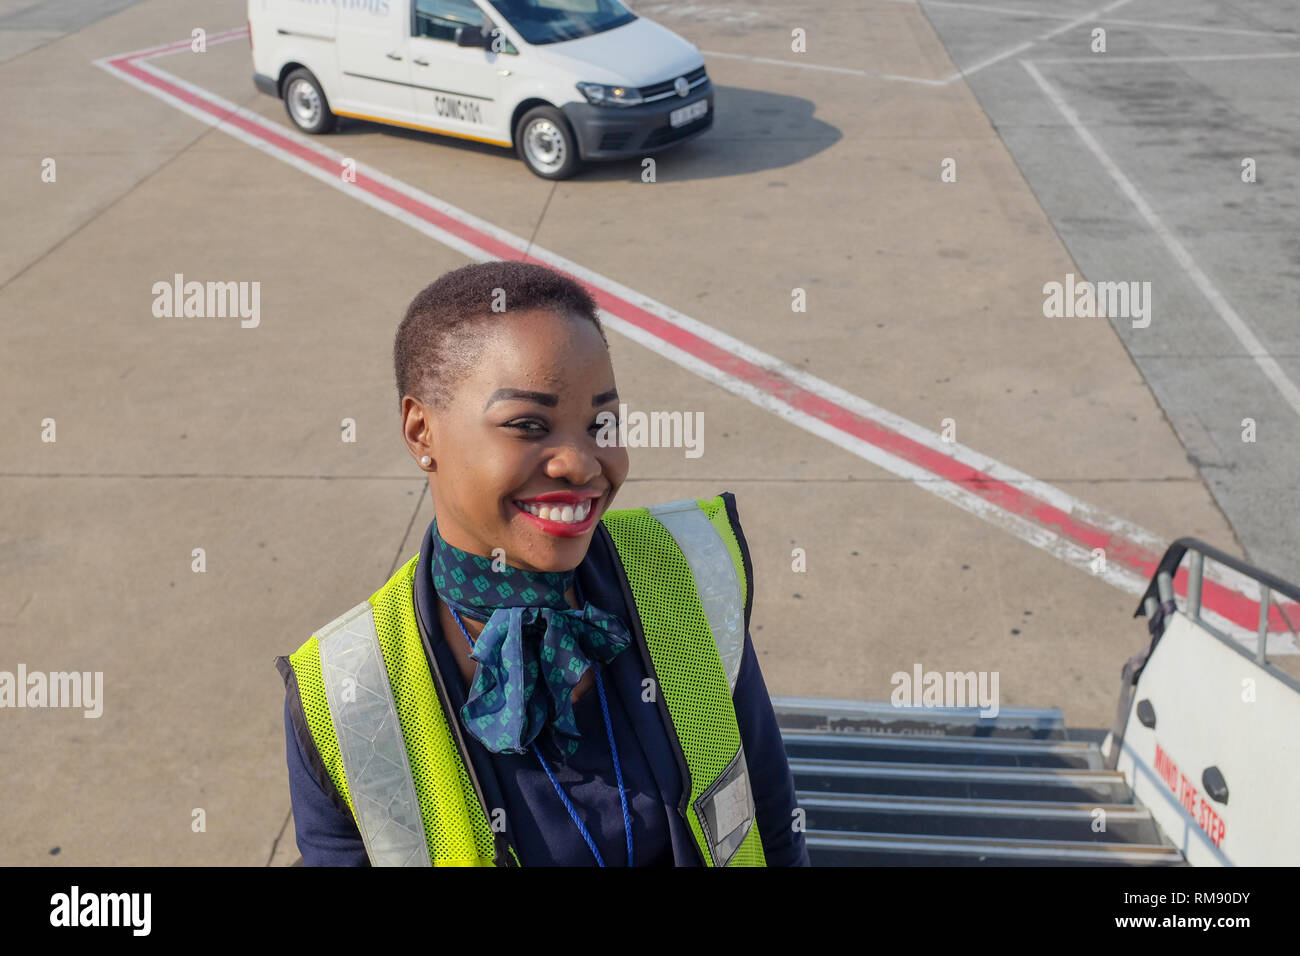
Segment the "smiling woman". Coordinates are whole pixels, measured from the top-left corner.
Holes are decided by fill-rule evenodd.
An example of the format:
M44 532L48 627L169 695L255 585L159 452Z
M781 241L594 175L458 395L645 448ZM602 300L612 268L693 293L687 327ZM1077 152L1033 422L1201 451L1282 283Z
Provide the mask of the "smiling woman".
M435 511L420 548L379 591L322 628L278 665L286 684L285 719L290 788L299 848L307 865L808 865L790 769L749 633L753 586L750 556L731 494L611 511L629 468L627 448L597 440L602 421L621 407L597 304L580 284L544 266L490 261L448 272L414 298L397 332L394 356L403 438L427 478Z

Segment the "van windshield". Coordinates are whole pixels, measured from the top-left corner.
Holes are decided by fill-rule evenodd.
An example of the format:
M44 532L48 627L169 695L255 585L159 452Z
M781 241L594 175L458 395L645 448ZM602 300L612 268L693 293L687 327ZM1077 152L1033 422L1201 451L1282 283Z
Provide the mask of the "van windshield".
M638 18L617 0L488 0L502 16L529 44L540 45L575 39L603 32L624 25Z

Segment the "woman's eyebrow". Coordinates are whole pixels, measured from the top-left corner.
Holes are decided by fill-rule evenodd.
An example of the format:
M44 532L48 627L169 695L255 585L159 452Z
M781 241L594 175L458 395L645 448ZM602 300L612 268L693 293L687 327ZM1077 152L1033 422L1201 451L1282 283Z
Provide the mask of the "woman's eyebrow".
M505 400L527 400L549 407L555 407L558 403L558 398L555 394L508 388L501 388L492 393L484 407L484 412L495 402ZM606 392L593 396L592 403L594 407L616 400L618 396L615 388Z
M555 407L558 403L558 397L554 394L510 388L502 388L496 390L490 397L484 407L484 411L497 401L508 400L529 400L548 407Z

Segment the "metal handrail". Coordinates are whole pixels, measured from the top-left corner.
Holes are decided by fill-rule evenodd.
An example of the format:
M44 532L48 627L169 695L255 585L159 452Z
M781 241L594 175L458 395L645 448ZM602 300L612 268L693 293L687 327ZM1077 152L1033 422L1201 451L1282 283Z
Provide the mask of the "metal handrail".
M1267 667L1267 649L1269 614L1272 593L1277 592L1300 603L1300 587L1250 565L1246 562L1192 537L1183 537L1174 542L1165 552L1134 613L1134 617L1145 616L1154 618L1160 606L1174 600L1173 579L1186 553L1192 551L1188 569L1188 582L1185 612L1189 618L1218 635L1217 631L1201 619L1201 595L1204 570L1204 559L1208 557L1254 580L1261 585L1259 624L1255 663ZM1294 636L1295 631L1279 604L1279 611Z
M1192 551L1188 572L1187 598L1184 612L1193 622L1236 653L1255 663L1291 689L1300 692L1300 682L1267 661L1267 647L1270 597L1274 591L1300 603L1300 587L1254 567L1239 559L1192 537L1183 537L1174 542L1165 552L1133 615L1148 617L1151 640L1145 649L1126 662L1122 671L1120 696L1111 736L1111 745L1103 765L1108 769L1116 768L1126 729L1133 692L1150 655L1163 636L1168 614L1177 611L1173 579L1187 552ZM1206 556L1261 584L1259 628L1256 651L1253 657L1236 641L1208 623L1201 617L1204 562ZM1297 633L1279 604L1279 611L1292 634Z

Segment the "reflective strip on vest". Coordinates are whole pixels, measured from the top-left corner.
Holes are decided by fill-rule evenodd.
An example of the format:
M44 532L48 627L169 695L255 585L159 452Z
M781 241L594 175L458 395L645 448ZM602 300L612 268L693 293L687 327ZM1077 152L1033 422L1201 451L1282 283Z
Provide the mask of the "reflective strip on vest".
M646 509L668 530L686 559L730 686L734 693L744 648L744 602L736 570L725 544L712 522L693 498L651 506Z
M744 606L746 595L741 550L724 537L735 531L721 496L710 500L688 500L606 514L603 520L622 559L666 708L689 771L687 819L707 866L765 865L761 838L756 825L756 810L734 707L733 694L744 644ZM688 585L699 599L686 601L683 589Z
M357 825L372 866L430 866L429 852L405 742L382 653L371 604L367 600L317 632L322 679Z

